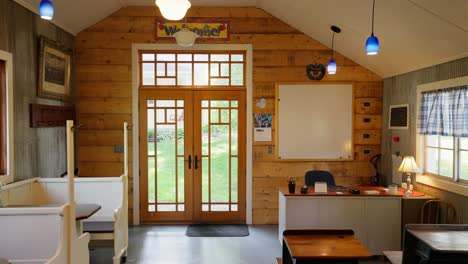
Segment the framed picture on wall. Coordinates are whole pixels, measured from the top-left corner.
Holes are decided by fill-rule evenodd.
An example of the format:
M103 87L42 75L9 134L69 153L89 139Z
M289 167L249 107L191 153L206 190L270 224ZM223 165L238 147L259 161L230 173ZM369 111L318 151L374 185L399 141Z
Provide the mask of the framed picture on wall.
M38 87L38 96L40 97L65 101L70 100L71 93L70 89L71 63L72 52L70 50L61 48L53 41L42 36L40 38Z

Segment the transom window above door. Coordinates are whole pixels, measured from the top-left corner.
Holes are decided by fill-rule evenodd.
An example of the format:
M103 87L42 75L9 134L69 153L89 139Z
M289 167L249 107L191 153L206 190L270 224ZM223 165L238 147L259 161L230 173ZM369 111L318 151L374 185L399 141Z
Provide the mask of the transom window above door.
M216 87L228 87L233 88L237 87L242 88L245 86L245 52L226 52L218 53L197 51L175 52L140 51L140 86L148 88L157 86L178 87L197 87L201 88Z

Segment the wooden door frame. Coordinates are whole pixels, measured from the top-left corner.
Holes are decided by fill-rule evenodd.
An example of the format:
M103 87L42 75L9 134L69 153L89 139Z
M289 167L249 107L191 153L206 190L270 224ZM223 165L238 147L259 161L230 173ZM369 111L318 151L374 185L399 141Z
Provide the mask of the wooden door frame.
M245 73L246 87L246 165L246 224L252 224L252 162L253 126L252 98L253 74L253 65L252 44L198 44L190 48L192 50L224 50L228 51L233 50L240 50L246 52L246 69ZM139 131L138 125L139 119L139 85L140 81L139 76L139 60L138 55L140 50L181 50L180 46L173 44L132 44L132 102L133 142L133 161L139 161L139 141L138 143ZM133 222L136 226L140 224L139 195L139 179L138 174L133 177ZM135 173L140 171L139 162L133 162L133 170Z

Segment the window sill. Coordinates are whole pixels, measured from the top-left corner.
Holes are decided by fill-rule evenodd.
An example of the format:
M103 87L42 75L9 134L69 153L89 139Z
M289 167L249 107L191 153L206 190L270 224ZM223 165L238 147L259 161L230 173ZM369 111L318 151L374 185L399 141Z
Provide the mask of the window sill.
M444 180L438 179L434 177L423 175L417 175L416 180L419 184L420 183L434 187L440 189L458 194L468 197L468 185L453 182Z

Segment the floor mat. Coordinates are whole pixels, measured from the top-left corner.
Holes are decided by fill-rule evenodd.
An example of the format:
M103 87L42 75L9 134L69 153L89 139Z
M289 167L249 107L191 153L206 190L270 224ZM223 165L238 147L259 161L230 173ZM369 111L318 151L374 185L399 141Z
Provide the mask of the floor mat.
M186 232L186 236L193 237L244 237L249 235L248 225L189 225Z

